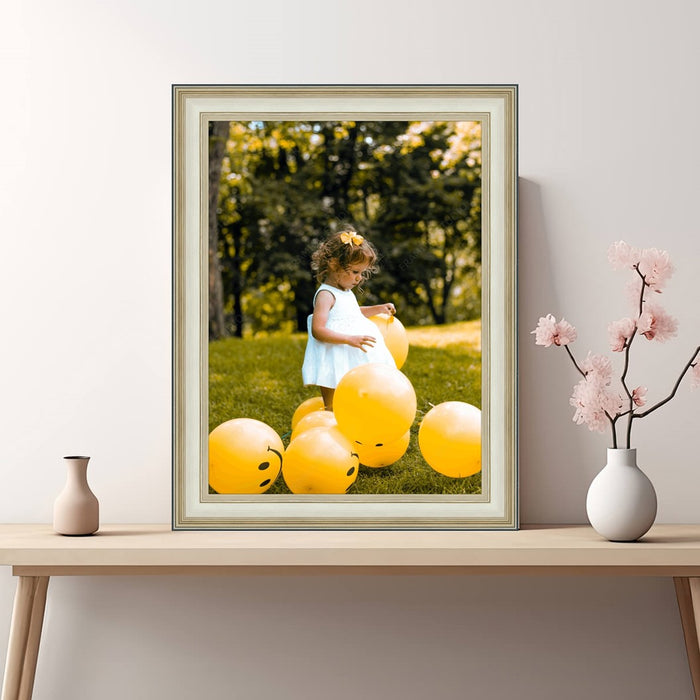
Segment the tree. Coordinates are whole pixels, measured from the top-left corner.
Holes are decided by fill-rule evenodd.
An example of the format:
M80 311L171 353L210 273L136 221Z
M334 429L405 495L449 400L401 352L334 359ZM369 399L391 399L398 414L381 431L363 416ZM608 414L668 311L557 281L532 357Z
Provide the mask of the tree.
M208 251L209 339L219 338L227 335L224 314L224 291L218 255L219 245L219 220L218 205L222 166L229 129L229 123L224 121L209 121L209 128L208 209Z
M254 331L296 329L304 331L316 284L310 269L311 254L323 238L341 222L352 221L377 246L382 257L380 273L368 285L367 304L381 299L394 301L402 310L402 319L412 323L441 323L479 314L480 228L480 132L478 124L446 122L266 122L231 122L221 169L218 192L216 256L224 289L225 330L242 336L245 325Z
M393 293L404 302L401 307L410 313L403 316L410 322L426 322L426 313L434 324L455 320L455 288L463 297L468 276L478 274L480 267L481 226L480 215L480 134L474 123L414 122L389 142L374 151L376 163L368 185L376 194L377 205L372 225L374 234L385 253L384 274L377 280L384 295ZM473 303L470 315L481 305Z

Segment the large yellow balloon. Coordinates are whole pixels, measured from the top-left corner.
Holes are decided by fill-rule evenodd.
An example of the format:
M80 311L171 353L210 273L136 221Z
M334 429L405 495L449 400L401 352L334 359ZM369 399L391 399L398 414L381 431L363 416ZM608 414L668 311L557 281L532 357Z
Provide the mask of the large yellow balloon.
M399 439L408 431L414 420L417 406L416 395L412 385L406 376L397 369L381 363L370 363L354 367L342 377L336 388L333 401L334 411L340 430L353 441L358 441L363 444L389 443Z
M324 402L322 397L313 397L304 401L298 406L293 415L291 426L293 430L299 421L310 412L318 410L324 410L325 408Z
M246 418L237 418L225 422L214 429L209 436L209 483L216 492L227 494L255 494L267 491L280 473L285 448L280 437L270 426L258 420Z
M409 349L408 337L405 328L398 318L389 314L382 313L369 317L379 328L383 336L385 343L393 358L398 369L402 367L407 358Z
M355 448L359 456L360 463L368 467L377 468L388 466L399 460L405 453L408 447L410 440L410 431L408 431L399 439L387 444L363 445L355 441Z
M344 494L356 480L359 467L359 460L349 440L335 427L315 427L301 433L290 443L285 454L283 469L283 478L293 494Z
M464 402L456 401L448 401L431 408L421 422L418 438L421 452L426 461L436 471L447 476L457 478L469 476L481 471L481 411L476 407Z
M337 425L337 421L333 412L324 410L320 411L314 410L301 418L297 423L291 434L290 441L293 441L300 434L314 427L332 427Z

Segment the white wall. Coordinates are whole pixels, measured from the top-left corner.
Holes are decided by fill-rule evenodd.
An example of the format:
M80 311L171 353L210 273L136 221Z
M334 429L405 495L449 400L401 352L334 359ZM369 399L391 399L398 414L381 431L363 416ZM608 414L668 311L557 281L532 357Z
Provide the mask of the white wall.
M521 501L523 522L583 522L586 487L603 462L607 438L573 425L567 401L574 375L562 352L534 348L529 332L545 312L564 314L580 329L579 349L606 349L605 323L623 314L623 277L606 266L606 247L616 239L669 249L678 270L663 300L681 322L679 338L663 346L638 347L634 376L660 399L700 338L697 302L700 72L700 5L694 0L579 0L410 3L357 0L353 3L124 0L117 2L8 2L0 10L0 435L0 521L47 522L64 477L61 455L77 452L91 454L90 481L101 502L103 522L164 522L170 518L170 84L175 83L518 83L520 87L520 235ZM319 576L315 577L218 579L53 579L34 696L39 700L142 698L457 698L690 698L692 693L672 584L668 580ZM641 463L658 489L660 522L698 522L700 394L685 387L635 435ZM14 587L9 571L0 573L0 658L4 658Z

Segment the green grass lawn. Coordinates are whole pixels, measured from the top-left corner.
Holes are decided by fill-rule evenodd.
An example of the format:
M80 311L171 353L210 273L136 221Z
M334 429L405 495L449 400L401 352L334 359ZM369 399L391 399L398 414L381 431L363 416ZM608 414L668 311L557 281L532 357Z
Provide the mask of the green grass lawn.
M411 440L406 454L392 466L376 469L361 466L357 480L350 490L349 494L464 494L481 493L481 473L460 480L439 475L423 459L418 447L418 429L422 418L432 405L451 400L465 401L481 408L481 369L480 322L474 321L447 325L407 329L410 346L408 358L402 370L413 384L417 397L418 410L411 432ZM209 343L209 430L232 418L247 417L265 422L282 436L284 444L288 446L292 415L297 406L306 399L320 394L316 387L303 387L301 369L306 342L306 334L294 334L245 339L227 339ZM289 493L281 475L267 493Z

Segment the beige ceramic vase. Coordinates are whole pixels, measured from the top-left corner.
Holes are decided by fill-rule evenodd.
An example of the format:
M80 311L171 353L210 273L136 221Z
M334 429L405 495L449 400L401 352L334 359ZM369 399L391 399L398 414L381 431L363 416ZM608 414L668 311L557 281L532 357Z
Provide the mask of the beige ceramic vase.
M87 468L90 457L74 456L66 456L64 460L67 470L66 485L54 503L53 524L54 530L60 534L73 536L90 535L97 531L99 526L99 503L89 486L87 480Z

